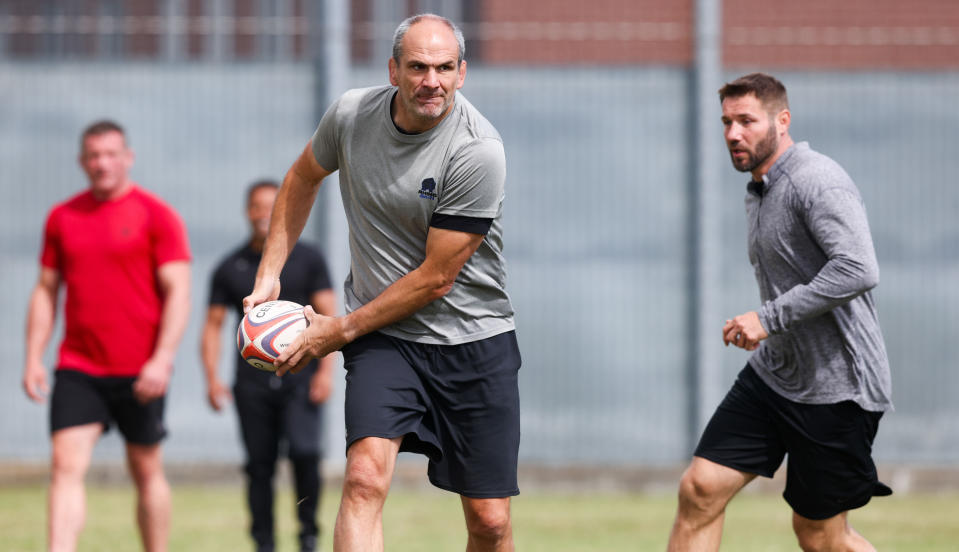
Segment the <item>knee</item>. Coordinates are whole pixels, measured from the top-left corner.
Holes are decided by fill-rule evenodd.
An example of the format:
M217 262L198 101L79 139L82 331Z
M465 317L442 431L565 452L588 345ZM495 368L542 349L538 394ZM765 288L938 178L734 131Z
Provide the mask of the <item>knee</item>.
M830 542L829 533L821 524L816 523L804 519L794 515L793 522L793 529L798 541L800 549L806 552L811 552L824 551L832 549Z
M802 530L796 529L795 532L800 549L805 552L814 552L824 550L828 550L828 549L824 532L812 530Z
M682 476L679 487L679 505L680 511L689 514L699 513L713 515L719 514L725 508L724 489L720 483L701 471L690 468Z
M159 483L165 483L165 478L160 450L158 446L150 447L144 447L128 445L128 466L131 477L138 488L142 488L149 485Z
M508 507L504 508L497 506L474 507L469 509L466 517L467 529L472 538L485 542L499 542L510 534L511 528L511 522Z
M348 463L344 477L344 494L357 501L381 501L385 500L390 486L391 474L388 467L369 457L352 458Z
M319 472L321 466L320 457L315 454L295 454L291 453L289 457L291 463L295 471L300 472Z
M273 478L275 471L275 462L261 461L251 460L247 461L244 467L244 470L251 479L265 479L270 480Z
M51 460L51 478L54 480L77 479L81 479L85 476L86 468L86 462L81 462L76 458L71 458L67 455L63 454L53 454Z
M53 482L83 481L89 466L89 458L83 455L73 453L70 451L65 451L54 448L51 458L51 470L50 477Z

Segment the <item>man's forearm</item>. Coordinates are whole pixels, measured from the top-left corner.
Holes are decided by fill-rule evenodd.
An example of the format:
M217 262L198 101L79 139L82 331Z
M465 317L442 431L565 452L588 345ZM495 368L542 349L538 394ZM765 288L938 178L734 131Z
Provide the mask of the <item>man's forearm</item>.
M153 352L153 358L172 364L178 346L181 340L188 322L190 305L189 266L184 260L167 264L175 266L164 265L159 269L166 272L164 276L161 318L156 345Z
M34 289L31 295L27 318L26 331L26 361L40 363L47 344L52 334L56 313L56 293L38 285Z
M374 299L341 319L341 330L347 343L360 336L408 317L432 302L446 295L451 289L461 269L486 237L482 235L436 228L431 228L426 242L426 258L421 265L392 284Z
M435 300L444 296L449 289L444 280L428 276L421 267L404 276L389 286L376 298L342 318L342 331L347 342L408 317Z
M220 332L218 327L215 328L208 325L204 328L201 340L201 358L203 365L205 378L208 383L218 379L218 367L220 352Z
M796 286L775 299L768 302L759 310L760 320L769 333L774 334L786 331L796 323L824 314L858 297L878 284L878 267L874 260L861 262L845 258L835 258L826 263L814 279L807 284Z

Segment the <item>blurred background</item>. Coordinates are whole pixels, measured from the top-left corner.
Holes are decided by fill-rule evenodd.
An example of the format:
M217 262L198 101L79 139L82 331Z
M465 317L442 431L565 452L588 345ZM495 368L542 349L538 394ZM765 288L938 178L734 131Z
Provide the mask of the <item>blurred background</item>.
M959 108L959 3L948 0L809 0L803 3L780 0L522 0L0 0L0 244L1 333L11 340L0 397L0 467L45 466L48 456L47 407L29 403L20 387L27 297L36 277L42 226L49 208L88 185L76 162L79 132L94 119L112 118L124 125L137 158L132 177L170 202L186 220L193 252L193 313L179 353L167 409L166 459L172 465L238 465L241 460L235 413L214 414L207 406L199 354L199 340L212 267L247 236L243 207L245 186L262 177L280 178L309 139L329 101L350 87L385 84L393 29L406 16L430 10L460 23L467 38L468 75L462 91L498 129L506 144L508 171L504 226L510 283L522 353L522 461L524 469L632 473L685 465L704 422L746 361L746 354L721 345L723 320L760 306L746 250L743 202L748 176L733 171L724 148L717 90L725 82L755 69L773 73L787 85L793 117L791 136L836 159L856 181L866 202L881 269L881 282L875 292L892 368L896 409L884 418L875 446L879 465L906 470L898 490L907 490L917 470L947 468L959 462L959 372L952 344L959 336L959 185ZM348 271L345 224L334 179L324 186L305 236L325 249L338 285ZM327 415L327 470L343 466L342 370ZM122 445L113 431L96 447L97 462L119 462ZM221 373L232 381L233 357L221 361ZM48 366L54 362L60 331L48 348ZM224 333L224 351L232 351L232 336Z

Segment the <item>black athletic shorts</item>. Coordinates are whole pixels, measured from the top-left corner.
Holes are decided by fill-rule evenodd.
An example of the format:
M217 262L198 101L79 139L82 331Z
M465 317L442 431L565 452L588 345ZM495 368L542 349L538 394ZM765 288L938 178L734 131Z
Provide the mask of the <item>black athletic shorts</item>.
M852 401L821 405L802 404L784 399L765 384L747 364L707 425L694 455L740 471L771 478L788 452L787 481L783 496L795 512L808 519L821 520L864 505L874 496L886 496L893 492L880 481L870 452L882 413L867 411Z
M167 434L163 419L165 396L144 405L137 401L133 394L132 388L135 377L94 377L78 371L60 368L56 372L50 407L50 434L60 429L92 423L102 423L105 433L114 422L127 443L149 445L159 443Z
M511 331L482 340L456 345L434 345L411 342L376 333L363 336L342 349L347 382L345 411L347 448L359 439L367 437L393 438L403 437L400 450L424 454L429 458L428 476L433 485L472 498L500 498L519 494L517 482L517 462L520 434L518 376L521 360L515 333Z

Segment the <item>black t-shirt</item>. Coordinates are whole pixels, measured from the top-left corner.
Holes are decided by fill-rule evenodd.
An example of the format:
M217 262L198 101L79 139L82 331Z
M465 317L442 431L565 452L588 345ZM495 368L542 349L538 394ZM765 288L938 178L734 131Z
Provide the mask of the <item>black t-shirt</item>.
M242 299L252 292L261 254L252 250L248 243L230 253L217 267L213 274L208 305L230 306L237 315L237 325L242 315ZM304 305L309 305L312 294L332 288L325 260L319 250L312 246L302 243L297 243L291 252L280 276L281 289L279 299L291 301ZM259 372L265 375L270 373L257 370L245 362L236 351L237 374ZM314 363L300 373L312 372Z

